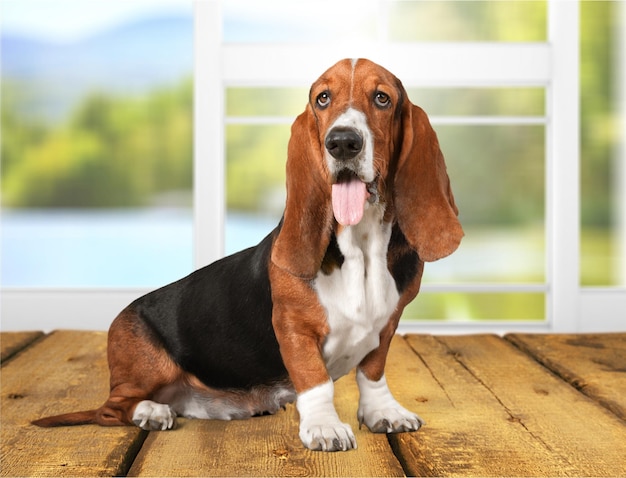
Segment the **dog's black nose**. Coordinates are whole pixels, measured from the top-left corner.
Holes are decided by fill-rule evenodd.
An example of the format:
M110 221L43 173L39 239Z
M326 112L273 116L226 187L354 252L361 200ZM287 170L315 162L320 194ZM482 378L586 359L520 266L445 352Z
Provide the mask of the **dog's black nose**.
M329 153L337 160L346 160L354 158L361 150L363 146L363 139L359 133L352 128L340 127L336 127L329 132L325 140L325 146Z

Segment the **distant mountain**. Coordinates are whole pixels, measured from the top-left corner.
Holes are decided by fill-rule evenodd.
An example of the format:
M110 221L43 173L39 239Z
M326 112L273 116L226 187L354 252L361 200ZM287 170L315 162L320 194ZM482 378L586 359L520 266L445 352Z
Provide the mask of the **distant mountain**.
M122 25L69 44L44 42L23 37L0 34L3 94L15 94L19 96L19 108L25 113L49 119L55 119L64 115L89 91L103 91L119 93L141 93L192 75L193 69L193 20L191 16L174 16L149 18Z

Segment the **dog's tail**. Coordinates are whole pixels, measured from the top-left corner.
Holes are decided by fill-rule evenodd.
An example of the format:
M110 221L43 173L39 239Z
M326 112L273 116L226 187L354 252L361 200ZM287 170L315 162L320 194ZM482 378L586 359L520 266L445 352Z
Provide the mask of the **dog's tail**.
M97 415L98 410L90 410L86 411L75 412L47 417L32 421L31 423L37 426L46 428L51 427L67 426L91 424L98 424Z

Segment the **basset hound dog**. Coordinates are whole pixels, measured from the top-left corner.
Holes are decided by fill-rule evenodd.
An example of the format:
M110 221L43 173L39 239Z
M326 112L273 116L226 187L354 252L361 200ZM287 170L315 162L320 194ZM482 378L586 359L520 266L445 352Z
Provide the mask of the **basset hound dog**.
M180 280L137 299L115 318L108 333L108 360L110 371L110 397L99 409L40 419L32 423L45 427L94 423L105 426L134 424L146 430L173 429L176 417L231 420L276 412L294 400L300 417L299 434L304 445L312 450L337 451L357 448L351 426L342 422L333 405L334 381L355 368L359 391L358 420L375 433L417 431L424 421L398 403L388 388L384 372L387 353L403 309L418 294L424 265L453 253L464 236L437 138L424 111L411 103L401 82L386 69L366 59L344 59L327 70L311 87L308 104L292 125L286 168L287 199L283 217L277 227L256 246L224 258Z

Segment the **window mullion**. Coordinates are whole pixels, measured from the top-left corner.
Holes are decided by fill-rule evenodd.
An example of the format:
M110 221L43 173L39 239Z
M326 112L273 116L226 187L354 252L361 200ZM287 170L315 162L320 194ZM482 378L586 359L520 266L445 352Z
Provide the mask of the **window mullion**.
M194 254L195 267L198 268L214 261L223 255L224 245L225 190L224 169L224 107L222 63L222 22L220 2L197 0L194 5L194 39L195 43L194 62Z
M580 176L579 129L579 5L577 1L567 2L551 0L548 5L549 39L552 49L552 81L549 89L548 100L549 126L548 130L547 181L548 278L551 292L548 302L548 314L553 330L562 332L578 330L580 321L579 270L579 225L580 195L579 180Z
M384 66L400 78L406 87L410 86L543 85L549 81L551 72L551 60L549 44L541 43L451 42L447 43L372 43L363 42L354 45L342 44L334 47L333 56L335 60L347 57L366 57ZM312 81L330 66L328 56L319 54L323 44L233 44L223 44L223 79L226 84L234 86L309 86ZM417 69L416 65L428 65Z

